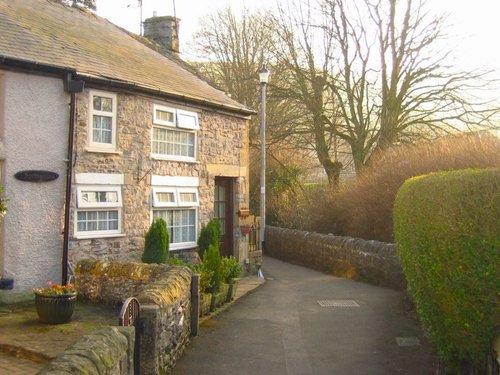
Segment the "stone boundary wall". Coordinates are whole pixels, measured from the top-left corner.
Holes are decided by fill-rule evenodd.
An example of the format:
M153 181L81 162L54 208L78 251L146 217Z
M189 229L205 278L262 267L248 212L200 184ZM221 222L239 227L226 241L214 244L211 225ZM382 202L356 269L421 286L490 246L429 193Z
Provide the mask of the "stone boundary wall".
M282 260L339 276L367 282L372 284L390 287L402 291L406 291L406 281L396 251L396 244L345 237L267 226L265 234L265 254Z
M37 373L38 375L59 374L89 374L112 375L134 375L133 357L135 337L135 327L106 327L81 337L77 342L67 349L59 356Z
M76 265L76 286L79 292L79 298L96 303L105 303L115 305L120 305L129 297L136 297L142 306L140 312L145 332L141 335L141 375L166 374L170 373L176 361L182 354L189 341L191 330L191 272L189 268L155 264L110 262L85 260Z

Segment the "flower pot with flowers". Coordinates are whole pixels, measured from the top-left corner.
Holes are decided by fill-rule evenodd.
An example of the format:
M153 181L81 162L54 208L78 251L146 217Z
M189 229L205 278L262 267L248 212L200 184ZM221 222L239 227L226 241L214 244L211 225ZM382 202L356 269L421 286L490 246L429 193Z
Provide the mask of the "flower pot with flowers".
M48 282L49 288L34 288L36 310L41 322L51 324L57 324L68 323L71 319L76 302L77 292L73 284L62 285Z

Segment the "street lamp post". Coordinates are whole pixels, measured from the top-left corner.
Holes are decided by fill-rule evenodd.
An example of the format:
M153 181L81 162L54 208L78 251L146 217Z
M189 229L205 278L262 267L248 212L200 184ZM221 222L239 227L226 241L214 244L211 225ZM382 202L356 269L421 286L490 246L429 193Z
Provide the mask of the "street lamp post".
M266 221L266 88L270 73L265 64L264 63L259 71L259 75L261 86L261 159L260 182L260 249L263 250L265 238L264 237Z

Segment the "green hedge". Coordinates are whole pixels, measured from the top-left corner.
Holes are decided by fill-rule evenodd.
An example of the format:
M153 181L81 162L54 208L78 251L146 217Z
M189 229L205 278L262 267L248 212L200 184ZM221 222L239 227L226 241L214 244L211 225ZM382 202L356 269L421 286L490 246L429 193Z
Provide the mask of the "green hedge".
M496 336L495 325L499 323L500 251L500 169L475 170L469 169L449 172L435 173L410 179L402 186L397 195L394 210L394 230L398 251L407 280L409 290L413 296L423 328L449 371L455 371L466 362L480 368Z

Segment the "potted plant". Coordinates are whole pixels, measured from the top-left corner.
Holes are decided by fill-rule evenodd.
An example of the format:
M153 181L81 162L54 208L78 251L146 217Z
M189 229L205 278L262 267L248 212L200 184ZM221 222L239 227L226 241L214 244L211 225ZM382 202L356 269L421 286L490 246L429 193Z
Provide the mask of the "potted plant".
M73 284L62 285L48 282L49 288L34 288L36 310L40 321L44 323L53 324L57 324L66 323L70 321L75 307L77 292Z
M228 257L223 257L221 263L224 284L225 283L229 285L226 301L228 302L234 299L235 294L237 289L237 284L238 278L242 272L242 267L233 255Z

